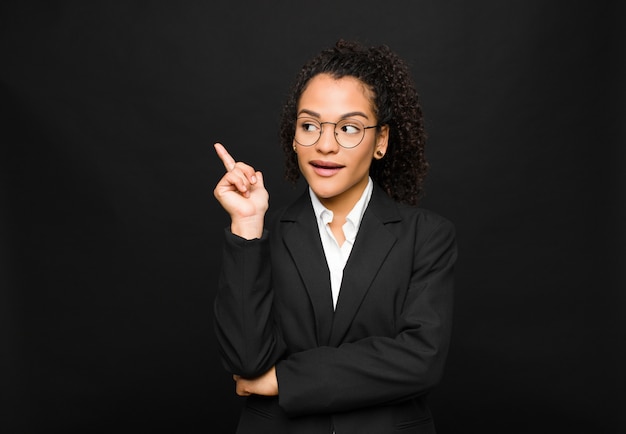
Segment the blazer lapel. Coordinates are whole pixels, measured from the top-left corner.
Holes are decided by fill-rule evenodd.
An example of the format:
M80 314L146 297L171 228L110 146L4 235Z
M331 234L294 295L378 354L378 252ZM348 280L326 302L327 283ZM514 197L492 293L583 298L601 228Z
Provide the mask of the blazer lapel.
M364 215L350 256L344 270L341 288L335 313L329 344L335 347L341 343L359 307L378 271L397 239L394 235L385 228L385 223L400 220L395 204L379 187L375 186L370 202Z
M284 242L294 261L302 279L311 302L316 320L316 326L318 345L327 345L333 318L333 307L330 283L330 275L320 238L317 224L307 188L305 193L285 211L281 218L281 224Z

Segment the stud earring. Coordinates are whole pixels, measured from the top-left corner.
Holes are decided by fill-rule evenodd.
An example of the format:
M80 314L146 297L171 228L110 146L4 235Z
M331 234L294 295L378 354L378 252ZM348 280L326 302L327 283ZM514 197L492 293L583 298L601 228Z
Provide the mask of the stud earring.
M384 155L384 154L380 149L376 151L376 155L379 157L383 157Z

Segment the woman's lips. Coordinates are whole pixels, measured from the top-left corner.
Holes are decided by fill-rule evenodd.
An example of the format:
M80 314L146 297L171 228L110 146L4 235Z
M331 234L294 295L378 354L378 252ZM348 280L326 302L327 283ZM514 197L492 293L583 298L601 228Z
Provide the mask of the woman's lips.
M333 175L340 171L344 166L336 163L316 160L309 163L313 168L314 172L319 176L328 177Z

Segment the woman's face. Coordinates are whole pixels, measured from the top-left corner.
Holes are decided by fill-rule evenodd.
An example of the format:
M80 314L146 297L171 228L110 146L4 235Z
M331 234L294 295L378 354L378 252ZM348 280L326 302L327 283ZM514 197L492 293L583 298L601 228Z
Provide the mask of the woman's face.
M375 126L378 121L374 114L370 90L359 79L347 76L338 80L327 74L319 74L311 79L300 97L297 109L297 117L310 119L321 123L322 133L316 143L310 146L303 146L294 140L294 149L296 153L300 170L310 187L323 204L330 209L337 208L351 209L358 200L367 185L370 166L373 158L381 158L380 153L386 153L388 134L388 127L383 125L378 132L376 128L365 129L363 138L358 146L348 149L340 146L335 137L333 125L325 122L336 123L345 120L357 121L364 126ZM316 128L306 123L304 127L308 130ZM343 129L350 133L350 125Z

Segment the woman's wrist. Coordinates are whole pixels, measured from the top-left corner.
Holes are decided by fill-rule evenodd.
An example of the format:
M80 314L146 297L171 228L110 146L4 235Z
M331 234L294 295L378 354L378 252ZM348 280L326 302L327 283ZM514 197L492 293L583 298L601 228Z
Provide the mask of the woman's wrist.
M264 225L264 220L263 216L255 216L253 217L249 217L234 219L232 219L231 224L231 232L235 235L248 240L260 238L262 237Z

